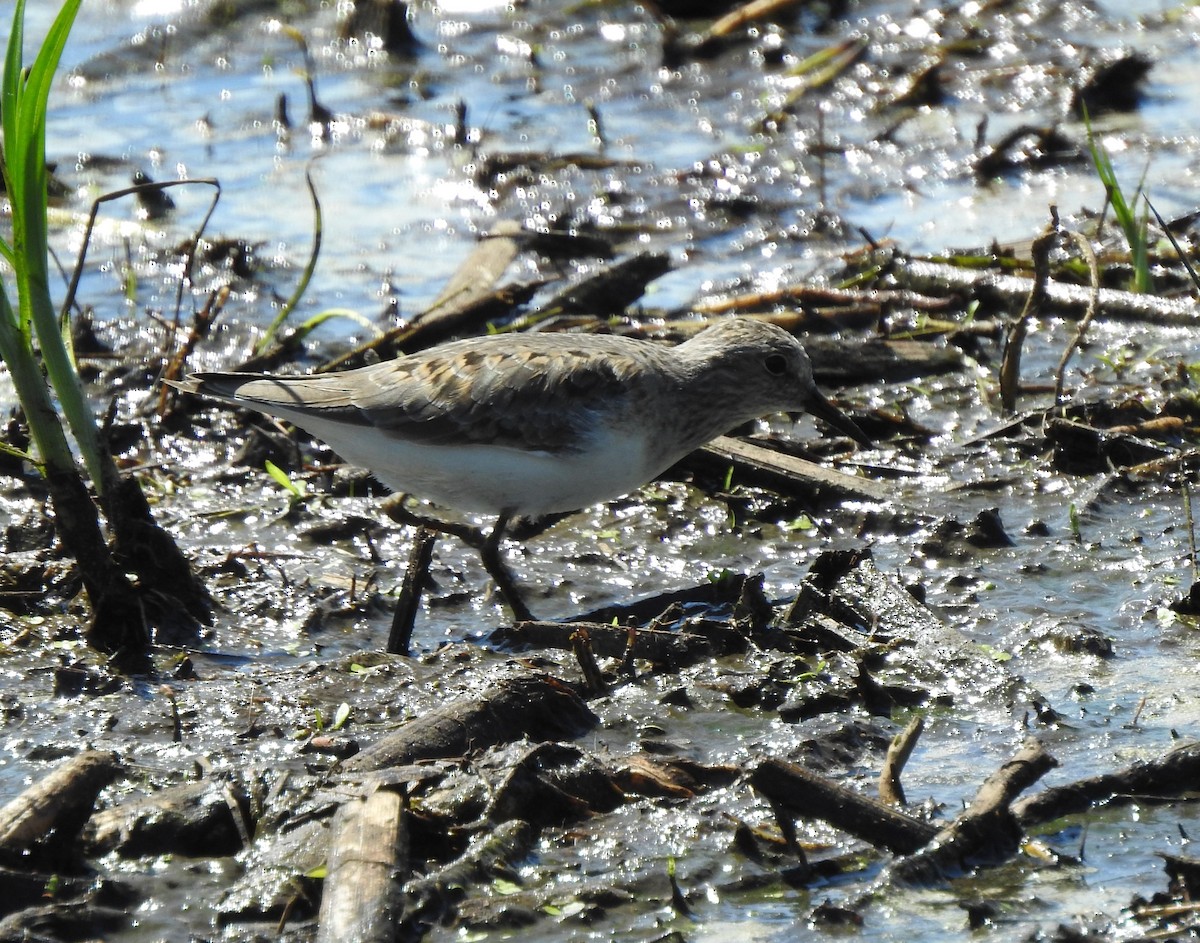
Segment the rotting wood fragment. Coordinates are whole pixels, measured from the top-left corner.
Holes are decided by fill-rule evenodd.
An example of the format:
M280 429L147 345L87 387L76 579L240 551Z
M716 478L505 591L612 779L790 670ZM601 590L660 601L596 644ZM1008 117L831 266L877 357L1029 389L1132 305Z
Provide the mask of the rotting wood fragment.
M220 926L230 927L268 921L276 924L317 920L321 885L313 873L326 864L329 839L329 821L337 808L325 808L312 817L299 816L280 829L264 827L264 839L257 842L244 859L245 866L232 884L226 888L214 905Z
M85 751L65 761L0 809L0 858L29 867L31 851L35 859L43 853L53 858L66 854L90 816L98 793L114 780L120 768L116 754L103 751Z
M982 181L1023 171L1028 171L1073 164L1084 160L1084 154L1079 146L1053 126L1038 126L1026 124L1015 128L993 145L984 147L975 159L974 168L977 177Z
M1030 290L1031 279L984 270L969 269L947 264L898 258L889 267L889 281L894 285L929 294L957 292L978 300L988 306L1010 311L1020 311ZM1100 288L1096 319L1102 321L1129 321L1170 326L1200 326L1200 307L1191 299L1170 299L1153 295L1106 288ZM1043 313L1072 318L1083 318L1091 304L1092 289L1049 280L1045 287Z
M71 902L67 903L54 903L17 912L0 921L0 943L40 943L44 941L87 940L101 940L129 925L129 915L123 908Z
M586 314L604 317L618 315L644 295L647 284L670 271L672 266L669 256L663 253L646 251L600 266L582 277L569 283L540 306L538 314Z
M1189 741L1156 758L1136 762L1121 769L1046 789L1015 804L1012 811L1023 828L1031 828L1071 814L1082 813L1097 805L1110 802L1126 803L1139 800L1162 801L1196 793L1200 782L1200 742Z
M1054 465L1059 469L1074 474L1089 474L1156 461L1168 457L1173 451L1134 435L1103 430L1080 423L1062 419L1051 419L1046 425L1047 439L1054 448Z
M126 857L163 854L206 855L216 856L233 854L243 848L243 835L255 831L245 823L249 813L249 800L244 792L214 778L167 787L144 797L130 799L95 813L84 829L83 838L90 853L99 854L115 851ZM234 815L241 816L242 822L235 821Z
M1195 901L1200 898L1200 859L1193 856L1181 855L1163 852L1157 852L1158 856L1162 859L1172 887L1179 896L1188 901Z
M108 905L132 905L141 899L139 893L128 883L97 875L93 870L86 870L78 875L58 872L22 870L0 866L0 917L46 904L48 887L54 887L54 902L60 906L86 906L92 903L104 903ZM0 942L6 938L0 932Z
M676 606L689 604L713 607L735 605L742 593L744 583L749 577L744 574L725 574L719 578L624 604L607 606L576 615L572 621L586 623L611 624L615 622L622 625L632 623L643 625L653 622L661 625L660 617L669 609Z
M811 309L822 305L835 313L846 308L856 312L868 312L877 320L889 310L910 309L922 311L944 311L953 307L955 302L944 297L928 296L908 291L846 289L801 282L742 294L704 297L688 305L686 313L698 314L709 317L720 315L746 315L765 308L783 306L790 309L799 304ZM789 310L788 314L804 323L805 311Z
M879 791L881 800L889 804L902 807L906 804L906 797L899 777L911 755L924 728L925 722L923 717L917 715L909 723L904 730L895 736L889 745L886 757L879 778Z
M596 660L595 654L592 648L590 634L586 627L577 624L569 637L571 648L581 669L587 693L591 696L602 694L607 690L607 684Z
M963 370L967 360L959 348L915 340L878 338L851 342L843 339L809 335L802 343L811 360L815 379L823 386L837 387L861 383L898 383Z
M425 877L411 881L404 888L405 906L398 937L404 939L407 934L423 935L424 929L443 920L452 911L453 905L464 897L470 885L491 879L494 875L511 875L515 863L527 855L532 844L533 834L529 824L520 820L512 820L501 824L477 839L462 857L443 868Z
M716 766L703 764L683 757L656 758L646 754L634 754L616 762L614 781L623 792L647 797L684 799L691 798L712 786L729 785L740 775L741 769L727 765Z
M413 320L414 325L427 326L438 321L445 329L447 321L457 326L477 305L494 297L497 283L520 252L525 234L523 225L517 220L501 220L485 234L447 282L429 307Z
M340 807L334 821L320 911L317 943L341 943L348 940L358 943L390 943L396 939L395 928L403 907L399 878L407 869L407 838L404 823L404 798L401 792L390 789L375 789L366 797L349 800Z
M677 467L724 472L731 464L734 468L734 479L741 484L761 486L785 494L826 495L835 500L848 497L883 502L892 500L895 496L894 487L868 478L852 475L795 457L757 443L721 435L681 461Z
M786 761L770 758L759 763L750 774L751 785L775 806L806 818L819 819L873 845L899 853L910 853L926 845L938 832L937 827L912 817L892 807Z
M478 328L491 319L512 308L515 300L498 287L499 280L521 250L523 228L517 221L505 220L498 223L473 249L428 308L407 322L322 365L318 372L341 370L364 365L370 352L383 355L401 346L408 352L431 346L474 327Z
M412 635L422 596L430 581L429 569L436 543L436 532L424 527L418 527L413 538L413 543L398 597L389 634L386 651L391 654L409 656Z
M524 647L570 649L570 636L581 627L587 630L593 652L601 657L620 658L625 656L630 636L627 628L592 622L563 623L534 621L500 627L492 635L489 641L520 649ZM668 670L677 670L712 656L715 648L709 638L684 631L678 632L640 627L633 636L632 657L662 666Z
M842 627L819 622L822 635L834 634L853 644L878 650L889 669L903 674L907 685L917 681L951 693L955 685L947 685L947 676L969 677L972 688L979 696L1001 697L1015 704L1047 701L1037 690L978 649L916 599L892 577L878 571L868 550L824 552L814 560L784 621L788 626L809 626L815 616L824 615Z
M417 760L461 756L494 744L528 737L534 740L570 738L595 725L598 720L575 693L563 683L548 675L529 673L507 677L492 683L479 697L453 702L404 724L400 729L367 747L342 765L344 772L361 771L411 763Z
M540 743L527 748L518 743L506 749L507 755L520 751L515 761L507 762L502 780L495 786L482 819L489 823L517 820L525 822L535 829L582 820L595 814L613 810L623 802L624 795L614 782L613 775L588 754L572 744Z
M1024 835L1011 806L1015 798L1058 763L1035 738L1029 738L1018 752L985 781L968 808L951 824L940 830L930 844L911 856L894 861L885 871L877 885L894 884L926 886L937 884L981 866L993 866L1009 859L1018 851Z

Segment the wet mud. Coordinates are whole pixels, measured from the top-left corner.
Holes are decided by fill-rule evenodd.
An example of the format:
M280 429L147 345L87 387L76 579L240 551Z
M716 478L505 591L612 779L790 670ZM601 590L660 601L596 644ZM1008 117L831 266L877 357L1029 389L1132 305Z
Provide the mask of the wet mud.
M0 939L791 939L797 934L1004 940L1165 938L1195 934L1198 598L1192 501L1199 424L1195 284L1184 263L1196 232L1186 136L1154 109L1191 78L1181 60L1200 32L1192 12L1151 10L1125 21L1087 4L978 4L943 10L875 4L700 10L551 4L465 14L361 1L352 13L311 4L209 4L145 21L132 43L87 21L67 116L110 114L136 92L156 104L158 130L98 141L56 170L66 246L95 191L125 186L134 173L228 176L230 214L197 239L187 187L94 235L73 321L77 355L124 473L139 478L156 521L179 539L211 601L212 623L161 621L144 670L130 672L85 643L89 610L33 467L0 453L0 726L6 737L0 772ZM536 619L514 622L470 543L482 522L407 499L401 511L447 517L461 534L421 540L383 513L386 490L299 430L169 393L158 381L203 368L305 371L343 368L494 330L608 331L676 343L728 314L766 318L804 338L819 383L876 444L865 450L805 418L733 430L634 495L552 521L521 522L503 550ZM1093 166L1084 108L1105 147L1135 141L1161 221L1146 213L1153 292L1134 292L1133 257ZM316 224L306 170L327 228L316 269L294 312L272 329L301 276ZM29 440L5 384L3 441L20 450ZM397 176L412 184L394 224L378 221ZM1142 167L1117 159L1131 197ZM174 121L161 96L188 102Z

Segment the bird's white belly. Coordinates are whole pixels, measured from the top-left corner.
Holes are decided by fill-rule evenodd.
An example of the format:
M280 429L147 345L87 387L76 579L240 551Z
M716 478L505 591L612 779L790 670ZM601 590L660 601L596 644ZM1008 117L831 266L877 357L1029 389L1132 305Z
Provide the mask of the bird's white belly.
M580 453L557 454L486 445L425 445L395 438L368 427L349 427L310 416L296 417L295 422L330 445L346 462L369 469L389 487L459 510L498 514L502 512L533 516L577 509L628 493L663 470L649 465L646 437L641 431L609 430L595 437L591 446Z

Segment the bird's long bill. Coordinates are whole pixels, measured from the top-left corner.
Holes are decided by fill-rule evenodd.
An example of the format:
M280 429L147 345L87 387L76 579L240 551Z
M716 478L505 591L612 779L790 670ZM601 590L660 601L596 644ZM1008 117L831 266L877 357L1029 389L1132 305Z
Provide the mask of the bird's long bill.
M835 406L818 390L814 389L806 405L807 412L823 420L837 430L850 437L860 444L871 448L874 444L858 426L858 425Z

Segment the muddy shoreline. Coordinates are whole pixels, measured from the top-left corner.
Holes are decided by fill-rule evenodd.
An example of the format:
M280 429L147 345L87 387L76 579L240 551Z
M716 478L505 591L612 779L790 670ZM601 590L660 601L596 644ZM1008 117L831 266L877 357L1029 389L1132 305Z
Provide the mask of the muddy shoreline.
M81 640L88 613L33 468L1 454L0 761L0 939L792 939L797 929L878 939L1145 939L1194 935L1197 598L1191 498L1200 425L1196 289L1165 231L1149 216L1153 292L1132 293L1132 258L1090 161L1084 102L1132 195L1139 172L1185 256L1196 238L1189 132L1163 118L1164 100L1187 97L1194 14L1147 11L1128 21L1090 4L915 11L884 4L787 10L745 22L606 4L568 12L550 5L459 14L365 2L352 18L314 5L203 6L154 18L114 2L117 37L89 19L50 130L62 188L55 233L69 259L90 199L144 168L157 178L212 175L228 182L211 232L193 242L203 200L183 187L157 220L109 217L90 247L75 318L76 351L124 472L142 480L156 519L181 541L215 603L212 625L156 636L148 672L124 674ZM414 536L380 514L385 490L302 432L160 394L159 378L201 368L306 371L342 367L492 330L612 331L676 342L728 314L767 318L806 340L818 381L878 445L860 452L811 423L771 419L695 454L638 494L519 531L505 550L538 620L513 624L471 547L439 537L412 602L408 656L386 652ZM279 332L268 327L295 289L314 240L308 171L327 225L312 281ZM1 370L5 442L27 445ZM296 491L263 471L269 459Z

